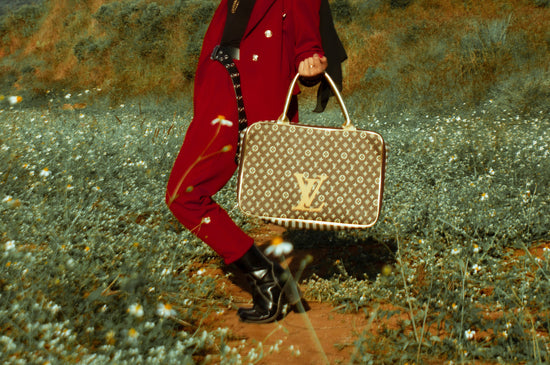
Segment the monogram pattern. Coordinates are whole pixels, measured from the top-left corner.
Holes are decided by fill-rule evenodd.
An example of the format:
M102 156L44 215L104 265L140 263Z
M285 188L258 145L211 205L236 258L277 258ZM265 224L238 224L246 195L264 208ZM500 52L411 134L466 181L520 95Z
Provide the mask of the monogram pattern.
M353 130L285 124L270 122L260 122L254 124L247 129L244 139L239 174L238 197L239 208L246 214L272 221L279 224L299 228L328 229L363 228L370 227L377 221L381 206L385 165L385 143L378 133L362 130Z

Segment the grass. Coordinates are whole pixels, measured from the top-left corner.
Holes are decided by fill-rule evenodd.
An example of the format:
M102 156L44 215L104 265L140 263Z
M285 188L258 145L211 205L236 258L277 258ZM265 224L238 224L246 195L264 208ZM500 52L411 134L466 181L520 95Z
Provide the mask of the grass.
M298 249L332 250L333 271L306 275L302 284L307 298L332 303L337 309L365 315L371 324L356 336L351 363L519 363L549 363L550 203L548 30L544 26L549 9L546 1L332 1L337 26L350 56L345 65L345 97L356 127L381 132L388 145L388 161L382 219L370 230L332 233L289 231L285 235ZM178 225L164 205L165 183L191 117L190 93L194 68L206 22L214 8L214 1L138 1L114 2L65 0L23 7L1 18L0 61L1 95L21 94L24 101L11 107L6 99L0 100L0 361L11 364L50 363L255 363L261 360L261 345L248 355L240 355L244 345L230 348L231 332L204 327L204 318L231 305L231 299L219 292L214 279L201 274L196 265L219 262L212 251ZM235 208L235 177L216 198L247 231L257 226ZM341 116L333 104L325 114L311 114L312 104L307 102L301 115L308 124L340 125ZM318 256L309 264L315 273L316 262L327 258ZM393 318L394 326L380 325Z
M214 280L197 272L196 263L216 261L214 253L176 223L163 202L167 177L191 116L189 104L171 102L162 112L153 101L140 100L113 108L93 90L77 94L53 96L45 105L26 106L26 101L11 107L5 102L0 113L1 135L0 239L1 295L2 361L9 363L102 363L115 360L121 363L162 361L166 363L238 363L237 351L222 347L229 333L222 329L204 332L203 318L230 305L230 299L216 291ZM341 310L365 312L373 322L393 315L392 310L376 309L382 302L408 315L396 328L372 328L356 338L353 364L370 359L376 363L417 361L435 358L457 362L477 361L548 362L549 252L549 123L546 114L529 120L503 111L499 118L487 117L482 110L463 115L458 111L442 116L358 117L356 104L347 105L358 127L379 131L388 143L388 167L382 219L371 230L329 233L290 231L286 235L298 248L338 246L344 249L362 242L385 242L386 251L352 262L338 260L335 274L302 278L307 298L330 302ZM235 185L234 179L216 197L247 230L257 225L234 209ZM331 126L340 116L335 104L322 116L304 110L302 118ZM62 110L64 103L96 102L82 110ZM364 267L367 262L380 264L378 271Z
M480 2L441 0L389 1L335 0L331 2L337 29L350 57L345 64L345 92L360 98L364 114L386 114L390 112L429 111L434 115L465 105L473 109L491 100L497 109L515 108L515 114L528 115L548 108L548 83L550 70L547 61L550 44L550 33L545 25L550 13L550 8L539 1L529 0L488 1ZM2 87L13 92L22 89L34 95L43 96L51 89L81 90L99 88L113 100L111 105L117 105L126 97L149 95L183 98L191 89L203 35L218 2L211 0L152 1L148 0L109 1L84 1L65 0L41 2L17 8L0 19L0 78Z

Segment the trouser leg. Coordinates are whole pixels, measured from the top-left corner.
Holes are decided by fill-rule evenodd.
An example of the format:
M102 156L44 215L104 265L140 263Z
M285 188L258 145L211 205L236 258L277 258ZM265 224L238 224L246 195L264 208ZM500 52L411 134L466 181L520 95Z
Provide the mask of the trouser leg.
M208 105L195 109L195 116L186 134L185 140L177 157L168 182L166 199L169 209L182 224L219 254L228 265L243 256L253 243L253 239L247 235L234 223L225 210L213 200L212 196L222 188L232 176L237 167L234 160L238 137L238 120L235 99L231 84L222 82L217 84L209 98L212 102Z

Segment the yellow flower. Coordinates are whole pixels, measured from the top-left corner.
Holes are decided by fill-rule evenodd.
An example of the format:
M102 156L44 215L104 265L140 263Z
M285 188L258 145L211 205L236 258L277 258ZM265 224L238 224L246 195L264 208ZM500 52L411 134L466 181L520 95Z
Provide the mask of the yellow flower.
M111 330L106 333L105 337L107 344L112 345L114 344L116 340L115 337L115 332L112 330Z
M130 328L128 331L128 339L131 341L136 341L139 336L139 332L133 328Z

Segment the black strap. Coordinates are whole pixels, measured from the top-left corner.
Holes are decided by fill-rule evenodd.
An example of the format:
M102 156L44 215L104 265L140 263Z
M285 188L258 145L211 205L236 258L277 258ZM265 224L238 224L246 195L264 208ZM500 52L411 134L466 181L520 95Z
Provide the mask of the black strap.
M238 54L238 48L223 46L216 46L213 51L211 58L220 62L227 70L230 76L234 89L236 97L239 122L239 133L235 161L238 165L239 160L238 158L240 150L241 139L244 132L248 125L241 89L240 75L232 57L233 54Z

